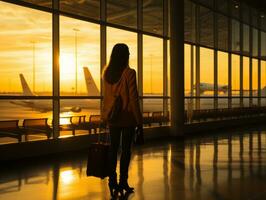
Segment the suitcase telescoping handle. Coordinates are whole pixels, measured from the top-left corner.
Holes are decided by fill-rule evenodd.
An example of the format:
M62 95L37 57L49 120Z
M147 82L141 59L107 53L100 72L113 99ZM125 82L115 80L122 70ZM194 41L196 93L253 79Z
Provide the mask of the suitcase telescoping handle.
M97 143L100 144L109 144L110 142L110 133L108 131L104 131L104 133L99 133L98 135L98 139ZM105 140L100 139L102 138L102 137L103 136Z

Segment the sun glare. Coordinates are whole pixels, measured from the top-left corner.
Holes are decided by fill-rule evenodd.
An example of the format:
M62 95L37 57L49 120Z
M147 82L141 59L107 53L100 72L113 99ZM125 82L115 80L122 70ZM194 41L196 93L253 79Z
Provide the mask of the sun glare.
M69 184L73 182L74 180L74 174L72 170L69 170L61 172L60 176L63 183L65 184Z
M75 73L75 60L72 54L64 54L60 55L60 72L64 74L71 74Z

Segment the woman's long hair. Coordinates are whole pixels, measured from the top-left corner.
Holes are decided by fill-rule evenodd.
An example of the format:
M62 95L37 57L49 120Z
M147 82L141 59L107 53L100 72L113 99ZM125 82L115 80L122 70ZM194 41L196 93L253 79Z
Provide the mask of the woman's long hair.
M124 69L128 66L129 62L129 49L127 45L122 43L118 43L113 47L109 63L105 69L103 77L108 83L113 84L120 80L122 74Z

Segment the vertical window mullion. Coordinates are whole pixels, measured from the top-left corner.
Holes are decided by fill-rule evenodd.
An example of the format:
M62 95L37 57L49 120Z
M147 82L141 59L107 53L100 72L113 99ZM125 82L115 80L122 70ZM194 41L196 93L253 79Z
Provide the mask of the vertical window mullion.
M53 61L53 136L54 138L58 138L60 134L59 133L60 110L60 71L59 60L60 48L59 44L60 40L59 33L59 11L58 13L59 7L59 0L53 0L53 6L52 27L52 33Z

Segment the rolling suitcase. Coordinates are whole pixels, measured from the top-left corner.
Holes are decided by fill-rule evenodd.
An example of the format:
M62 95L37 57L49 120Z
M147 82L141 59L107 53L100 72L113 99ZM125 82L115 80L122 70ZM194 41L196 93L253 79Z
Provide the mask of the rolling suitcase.
M94 143L90 145L88 151L87 171L87 176L94 176L102 179L108 176L108 167L109 149L110 145L106 143Z

